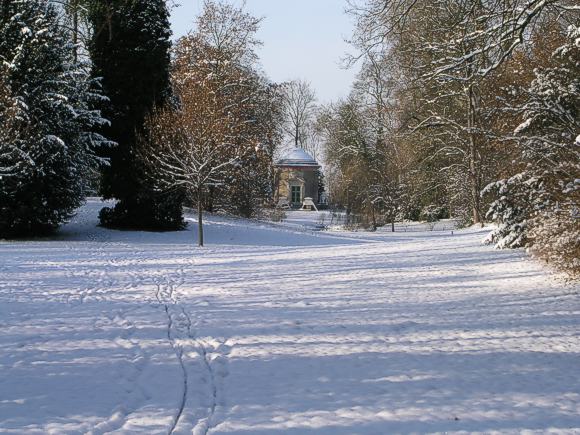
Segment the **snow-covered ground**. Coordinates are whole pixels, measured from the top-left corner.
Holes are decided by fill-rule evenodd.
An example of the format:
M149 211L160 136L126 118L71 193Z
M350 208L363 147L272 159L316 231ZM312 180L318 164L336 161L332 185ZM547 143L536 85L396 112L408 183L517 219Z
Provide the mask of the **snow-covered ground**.
M289 210L285 212L285 217L279 224L286 227L297 229L319 231L324 228L332 230L337 230L344 229L344 225L346 218L344 213L333 213L329 211L322 211L318 212L314 211ZM432 231L453 231L457 226L457 222L451 219L447 219L431 223L423 222L397 222L395 225L395 232L410 232L421 231L425 232ZM378 229L379 232L386 232L393 231L390 224Z
M0 242L0 433L27 434L117 433L376 434L423 432L580 433L580 299L578 286L564 286L521 252L497 251L479 244L485 230L392 233L313 233L299 224L275 226L225 218L208 219L206 249L195 248L194 230L164 234L115 232L95 227L99 202L91 201L57 237L41 241Z

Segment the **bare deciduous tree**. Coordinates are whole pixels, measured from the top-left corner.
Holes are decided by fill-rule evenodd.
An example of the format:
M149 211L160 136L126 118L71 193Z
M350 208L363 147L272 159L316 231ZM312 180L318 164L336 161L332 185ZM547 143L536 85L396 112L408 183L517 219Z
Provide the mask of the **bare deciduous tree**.
M285 121L284 131L290 142L297 148L306 148L307 146L309 137L313 128L315 118L316 96L309 83L301 80L295 80L285 84L283 92L283 102Z
M204 198L212 188L222 185L235 168L242 165L247 157L257 153L260 149L253 125L257 121L247 113L255 113L255 106L259 100L258 94L262 90L255 84L255 73L251 68L254 57L254 48L257 43L254 36L259 21L237 8L221 3L208 0L198 21L197 32L179 40L175 48L172 72L172 81L176 104L160 109L147 119L145 136L142 141L141 154L150 178L161 191L180 190L186 192L197 203L198 217L198 241L200 246L204 246L203 219Z
M262 42L255 36L263 19L255 17L245 11L245 0L239 7L223 2L212 0L204 0L204 6L202 14L198 19L196 33L198 40L203 44L212 47L225 58L234 59L239 63L247 66L252 64L258 59L255 50Z
M204 246L203 221L203 200L208 188L223 183L224 178L233 165L241 161L246 154L254 150L256 144L245 142L242 133L246 122L242 114L244 107L244 99L240 93L244 79L240 71L231 67L228 72L222 70L220 76L214 75L211 63L198 59L193 69L189 63L191 50L196 50L194 41L185 39L178 46L174 75L175 91L179 100L178 107L160 109L147 120L147 136L144 141L142 156L147 165L148 171L161 190L183 190L196 199L198 213L198 241L200 246Z
M427 74L434 76L442 76L458 68L465 68L469 70L468 77L485 75L499 67L525 40L530 29L546 14L553 14L561 19L570 18L562 12L580 12L577 0L497 0L487 1L473 0L454 3L446 0L349 0L349 11L354 17L356 22L355 31L351 43L362 51L359 55L351 58L350 61L355 61L366 53L379 50L399 39L415 24L417 15L427 18L429 13L436 13L437 9L446 9L451 12L459 6L462 14L455 23L465 29L461 39L450 37L446 40L450 44L464 44L465 52L457 56L450 56L437 62ZM479 58L487 59L473 68L473 62ZM468 25L473 18L475 26ZM469 17L477 12L477 17Z

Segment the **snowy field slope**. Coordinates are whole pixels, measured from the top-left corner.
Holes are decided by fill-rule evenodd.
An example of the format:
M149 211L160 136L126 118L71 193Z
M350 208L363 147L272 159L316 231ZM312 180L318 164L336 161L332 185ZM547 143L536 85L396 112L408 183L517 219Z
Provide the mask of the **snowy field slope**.
M481 245L483 230L395 233L316 233L222 218L209 218L207 230L208 249L196 249L193 230L165 234L112 232L95 226L101 202L92 201L55 238L40 241L0 242L0 434L73 434L82 433L207 434L383 434L416 432L481 433L580 433L580 299L578 286L564 286L519 252L497 251Z

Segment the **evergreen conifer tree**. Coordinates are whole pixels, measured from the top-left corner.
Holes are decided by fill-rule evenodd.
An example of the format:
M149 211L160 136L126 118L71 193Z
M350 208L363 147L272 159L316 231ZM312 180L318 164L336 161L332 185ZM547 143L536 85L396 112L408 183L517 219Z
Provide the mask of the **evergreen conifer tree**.
M42 0L3 0L0 6L0 238L7 237L42 234L52 231L72 215L85 198L91 173L96 171L100 162L93 151L105 143L104 138L93 131L106 122L92 107L102 97L95 89L86 68L74 61L73 48L66 33L59 24L57 11L50 3Z
M170 94L169 74L170 54L170 35L169 12L165 0L92 0L89 17L93 32L93 37L89 48L94 66L93 75L102 79L104 90L110 101L102 110L111 123L104 133L118 144L107 156L111 164L105 168L101 184L101 193L106 199L118 199L116 207L102 209L100 216L102 225L111 227L153 230L171 230L183 227L181 194L159 194L144 181L143 171L136 152L137 141L142 134L145 117L156 107L160 107L168 101Z
M535 69L535 77L527 93L527 100L521 108L525 120L515 131L520 154L518 159L524 164L524 170L508 179L493 183L488 190L497 192L497 200L492 204L490 215L501 225L489 236L489 241L496 243L498 247L530 246L535 253L559 269L580 276L580 181L577 176L580 172L580 92L580 26L572 25L568 28L567 42L553 53L551 66Z

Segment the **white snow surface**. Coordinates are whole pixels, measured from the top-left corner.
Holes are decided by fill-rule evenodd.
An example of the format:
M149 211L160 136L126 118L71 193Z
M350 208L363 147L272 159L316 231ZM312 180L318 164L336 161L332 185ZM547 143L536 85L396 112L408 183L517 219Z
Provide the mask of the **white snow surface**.
M173 233L116 232L95 227L102 203L93 199L54 238L32 241L0 242L0 434L169 434L312 434L469 433L580 433L580 303L578 286L564 284L519 251L498 251L480 244L486 230L392 233L316 233L294 226L260 224L243 220L208 217L206 249L195 248L195 221L188 231Z

